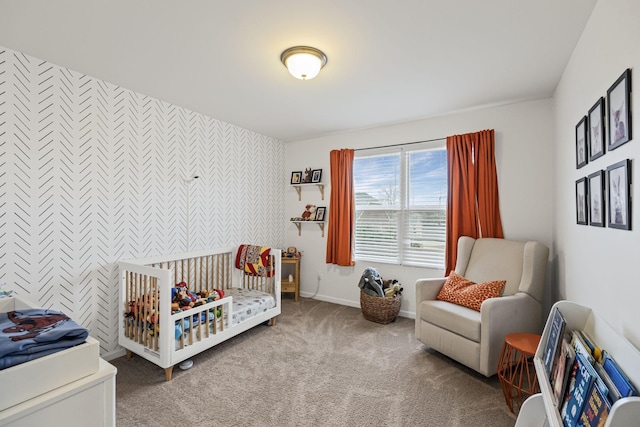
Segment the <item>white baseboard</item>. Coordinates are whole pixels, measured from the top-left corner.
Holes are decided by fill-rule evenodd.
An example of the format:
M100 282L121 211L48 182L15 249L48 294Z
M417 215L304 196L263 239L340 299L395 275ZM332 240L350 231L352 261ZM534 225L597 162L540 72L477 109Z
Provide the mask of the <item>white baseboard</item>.
M119 347L119 349L115 351L104 354L101 355L101 358L107 361L109 361L126 355L126 349L122 347Z
M350 300L343 299L321 295L315 295L315 296L311 293L304 292L300 292L300 297L311 298L322 301L353 307L360 308L360 303ZM408 318L415 319L415 312L411 312L400 310L398 316Z

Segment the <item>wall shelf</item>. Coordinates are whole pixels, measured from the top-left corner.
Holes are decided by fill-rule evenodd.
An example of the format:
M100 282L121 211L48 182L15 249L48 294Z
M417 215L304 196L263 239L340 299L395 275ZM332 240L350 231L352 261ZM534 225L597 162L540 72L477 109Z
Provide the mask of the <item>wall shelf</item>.
M318 225L321 231L321 236L324 237L324 226L325 222L323 221L290 221L297 227L298 231L298 235L301 236L301 228L302 228L301 224L306 223L314 223Z
M307 185L316 185L318 188L321 194L321 199L324 200L324 184L320 183L304 183L300 184L292 184L292 187L294 187L298 195L299 201L301 201L301 187Z

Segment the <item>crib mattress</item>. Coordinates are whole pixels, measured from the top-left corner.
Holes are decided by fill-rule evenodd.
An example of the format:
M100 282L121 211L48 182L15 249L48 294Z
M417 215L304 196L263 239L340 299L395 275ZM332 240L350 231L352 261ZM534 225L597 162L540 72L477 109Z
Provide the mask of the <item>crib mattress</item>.
M225 290L225 296L233 296L233 308L232 325L235 325L251 318L265 312L270 309L276 307L276 303L274 295L257 290L252 290L240 288L232 288Z

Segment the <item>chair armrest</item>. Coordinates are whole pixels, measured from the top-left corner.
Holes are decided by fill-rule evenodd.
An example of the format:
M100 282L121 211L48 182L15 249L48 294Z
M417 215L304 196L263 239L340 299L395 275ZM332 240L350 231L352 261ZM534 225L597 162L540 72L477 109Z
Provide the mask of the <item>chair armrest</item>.
M446 278L433 278L429 279L418 279L416 282L416 310L422 301L429 300L435 300L440 290L446 281Z
M541 334L542 326L542 311L541 304L529 295L523 292L519 292L513 295L487 299L481 304L481 364L486 363L485 369L495 370L503 343L505 335L516 332L523 332Z
M486 326L492 329L492 333L501 328L507 331L527 332L541 334L541 306L539 302L529 295L523 292L519 292L513 295L486 299L481 306L481 319L483 330Z
M418 279L416 282L416 302L415 325L415 335L417 339L420 339L420 328L421 316L420 309L422 301L435 300L440 290L446 281L446 278L430 278L428 279Z

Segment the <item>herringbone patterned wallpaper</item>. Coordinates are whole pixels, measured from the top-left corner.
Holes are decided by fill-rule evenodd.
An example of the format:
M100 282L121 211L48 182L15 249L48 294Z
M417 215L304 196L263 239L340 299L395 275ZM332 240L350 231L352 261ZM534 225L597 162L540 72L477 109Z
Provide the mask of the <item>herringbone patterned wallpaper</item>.
M117 350L118 273L116 264L118 260L181 252L187 250L187 187L189 191L189 250L246 243L284 247L284 143L11 50L0 47L0 283L48 308L60 310L91 330L91 335L100 341L103 357ZM188 186L184 180L195 174L201 178Z

